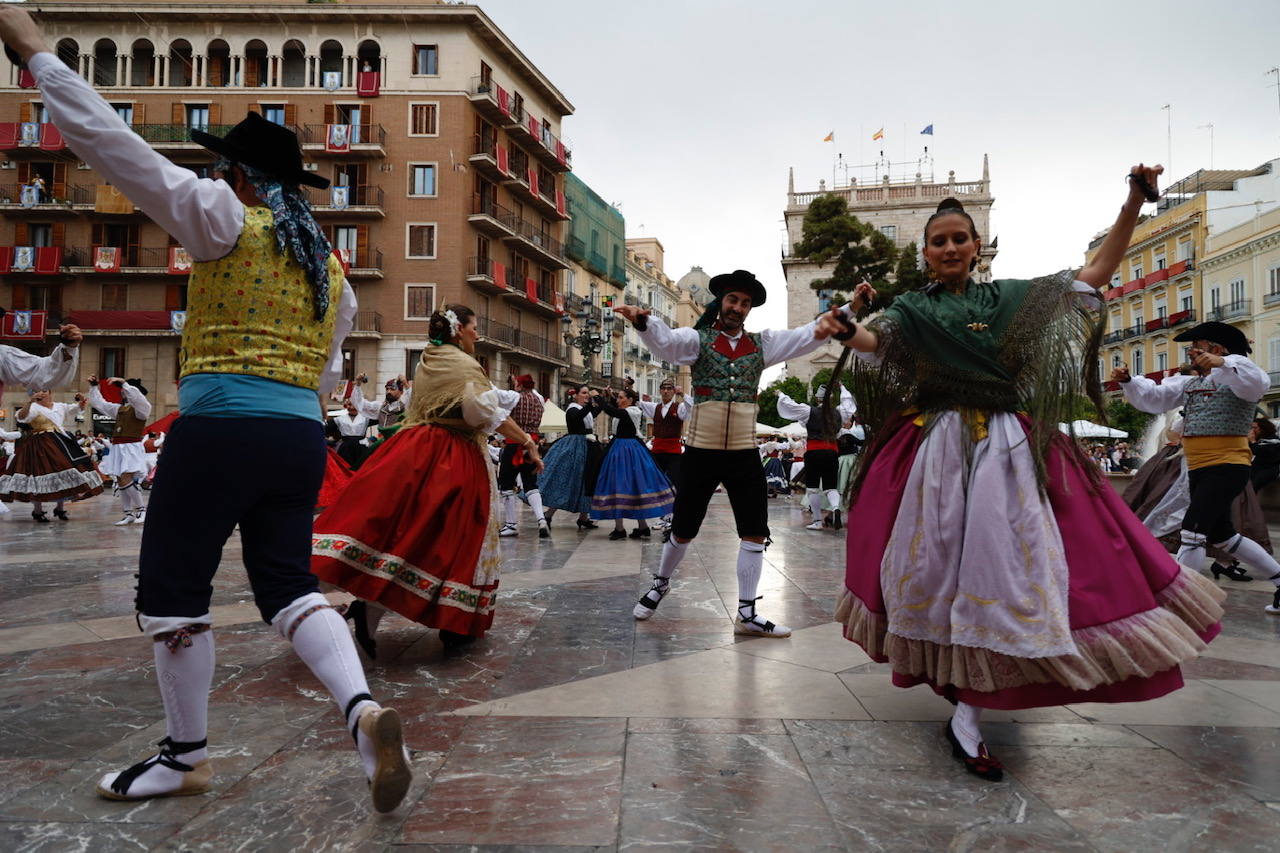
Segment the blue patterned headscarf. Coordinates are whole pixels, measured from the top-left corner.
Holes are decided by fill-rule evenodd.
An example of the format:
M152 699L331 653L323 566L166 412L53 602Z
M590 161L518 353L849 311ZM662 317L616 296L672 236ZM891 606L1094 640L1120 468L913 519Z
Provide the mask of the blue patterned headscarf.
M243 163L235 163L245 174L257 195L272 211L278 248L281 253L290 252L303 269L312 287L316 321L325 319L329 305L329 258L332 252L331 245L313 217L308 199L297 185L286 186L271 176ZM213 171L229 172L232 165L230 160L220 159L212 167Z

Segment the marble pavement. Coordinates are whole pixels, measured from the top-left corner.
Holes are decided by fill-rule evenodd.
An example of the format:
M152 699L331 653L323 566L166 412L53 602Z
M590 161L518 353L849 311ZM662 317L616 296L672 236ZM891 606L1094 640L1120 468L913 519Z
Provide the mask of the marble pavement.
M763 613L797 629L790 640L744 640L732 635L735 541L727 505L719 496L668 597L652 621L636 624L629 611L661 553L659 540L607 542L604 529L584 535L559 518L551 542L539 541L527 516L521 538L505 541L504 590L493 632L463 654L445 655L435 634L393 617L385 620L377 658L368 668L374 694L404 714L417 778L405 805L385 817L371 813L349 736L323 690L253 609L235 539L215 586L218 662L209 724L216 790L204 796L133 804L106 802L92 793L98 775L140 759L164 734L149 647L132 622L132 587L140 529L111 527L118 515L110 497L72 507L72 522L35 525L21 509L0 522L0 850L167 850L548 851L626 850L857 851L1273 851L1280 845L1280 620L1263 614L1270 584L1230 584L1226 628L1205 657L1186 668L1188 688L1162 700L1132 705L1086 705L987 715L986 740L1009 768L1004 782L990 785L966 774L950 757L939 734L950 707L923 688L900 690L829 622L843 566L843 535L803 530L804 515L783 499L770 508L776 543L767 552Z

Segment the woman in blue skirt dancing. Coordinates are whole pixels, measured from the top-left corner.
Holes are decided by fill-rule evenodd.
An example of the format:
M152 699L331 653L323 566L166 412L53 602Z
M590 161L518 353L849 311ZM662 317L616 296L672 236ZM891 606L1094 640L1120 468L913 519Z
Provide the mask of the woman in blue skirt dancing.
M594 396L587 385L579 385L573 392L565 411L568 433L550 446L544 460L545 468L539 479L548 526L557 509L578 513L577 527L584 530L598 527L588 516L603 452L593 433L594 416L600 413L598 396Z
M669 479L663 474L638 436L642 415L633 390L624 390L618 393L617 405L602 401L601 410L615 418L615 434L602 463L591 503L591 516L595 519L615 519L615 529L608 538L615 540L627 538L623 525L623 518L637 519L639 523L630 538L648 538L652 535L646 519L666 515L672 511L675 494Z

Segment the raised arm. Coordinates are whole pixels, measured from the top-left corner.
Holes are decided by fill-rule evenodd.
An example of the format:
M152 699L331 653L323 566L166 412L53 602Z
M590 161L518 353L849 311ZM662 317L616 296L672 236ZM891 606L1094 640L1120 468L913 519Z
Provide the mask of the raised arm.
M116 418L120 404L112 403L105 400L101 393L98 381L91 378L90 383L91 383L88 397L90 405L93 409L111 418Z
M0 346L0 383L12 383L30 388L47 389L63 388L74 383L78 365L79 347L59 343L48 357L39 357L10 346Z
M807 421L811 413L811 407L806 404L797 403L784 392L778 392L777 409L779 416L789 420L801 422Z
M127 403L133 407L134 411L140 418L145 419L149 417L152 411L152 405L149 399L143 393L133 386L126 383L125 385L121 386L122 397Z
M357 381L351 393L350 400L360 414L368 418L377 418L379 414L380 405L377 401L366 399L362 391L363 385Z
M1160 414L1171 410L1181 405L1184 395L1184 387L1190 377L1177 375L1167 377L1159 384L1144 376L1131 376L1126 368L1113 368L1110 380L1119 382L1126 401L1141 411L1154 414Z
M1097 289L1107 286L1128 249L1145 197L1138 180L1129 180L1128 195L1115 222L1092 260L1077 274L1077 279ZM1157 185L1158 176L1163 173L1163 166L1147 167L1140 163L1130 170L1130 175L1139 177L1153 190Z
M684 365L692 364L697 360L700 349L700 341L696 329L683 327L674 329L667 327L663 322L652 317L648 309L641 309L636 306L619 306L613 310L631 323L650 352L661 360Z

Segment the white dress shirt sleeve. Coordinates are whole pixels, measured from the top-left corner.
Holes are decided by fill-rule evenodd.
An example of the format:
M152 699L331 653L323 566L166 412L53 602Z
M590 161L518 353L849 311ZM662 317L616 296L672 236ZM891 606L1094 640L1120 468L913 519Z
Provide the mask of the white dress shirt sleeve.
M479 390L472 384L463 398L461 407L464 419L468 425L481 431L486 435L491 434L509 417L511 411L519 401L519 393L512 391L506 391L491 387L479 393L470 393Z
M653 401L637 401L637 405L640 409L645 417L653 420L659 404Z
M683 421L687 420L690 416L692 412L692 404L687 399L682 398L677 411L678 417Z
M318 388L319 394L326 395L331 393L341 379L342 371L342 344L353 328L358 306L355 293L349 282L344 279L341 297L337 306L337 314L329 351L329 359L321 375Z
M0 384L14 384L41 390L65 387L74 383L78 366L79 348L58 344L48 357L40 357L9 346L0 346Z
M683 365L691 365L698 359L700 348L699 333L691 327L669 328L663 322L650 315L647 319L647 325L645 331L638 331L639 336L651 353L660 360Z
M1224 357L1224 366L1214 369L1212 378L1215 382L1226 386L1240 399L1252 402L1260 401L1271 386L1270 375L1245 355L1232 354Z
M353 389L350 399L358 412L366 417L376 419L380 413L380 403L376 401L372 401L365 398L360 384L356 384Z
M821 346L825 341L814 337L816 326L816 319L796 329L778 330L765 330L762 334L762 354L766 367L808 354Z
M40 86L42 99L49 115L72 151L118 189L177 240L198 261L221 259L234 248L243 226L244 205L226 182L198 178L195 173L168 160L130 129L109 105L87 82L48 51L34 55L27 65Z
M105 415L110 418L115 418L120 407L119 404L109 402L102 396L99 385L91 385L88 396L90 406L95 410Z
M779 391L778 396L777 409L779 416L792 421L807 422L811 412L811 407L805 404L797 403L785 393Z
M126 403L133 407L135 414L140 418L145 419L149 417L152 411L152 404L148 398L140 391L131 385L125 384L121 389L122 397Z
M1141 411L1157 414L1163 413L1179 406L1184 396L1184 388L1191 376L1176 375L1166 378L1159 384L1144 376L1134 376L1128 381L1120 385L1126 401Z
M842 421L850 419L856 413L857 409L856 402L852 394L847 387L842 386L841 391L841 401L838 408Z

